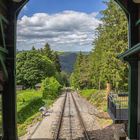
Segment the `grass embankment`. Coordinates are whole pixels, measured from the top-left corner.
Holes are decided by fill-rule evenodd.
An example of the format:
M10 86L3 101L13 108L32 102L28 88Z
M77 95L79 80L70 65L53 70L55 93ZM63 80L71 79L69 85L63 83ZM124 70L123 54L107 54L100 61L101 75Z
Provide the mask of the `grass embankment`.
M97 117L99 122L102 127L105 127L111 124L112 124L112 120L111 119L106 116L108 116L107 113L107 103L106 94L104 90L98 91L100 90L92 89L85 89L87 90L82 90L80 91L80 95L85 98L99 110L99 114L97 114Z
M39 119L40 121L40 115L39 108L44 105L48 107L49 106L55 101L53 100L45 100L42 98L42 94L41 91L31 90L25 90L21 91L18 91L17 94L17 118L18 128L18 132L19 136L21 136L25 134L26 134L28 125L32 125L30 124L37 122Z
M105 90L104 92L103 90L101 91L94 89L86 89L88 90L83 90L80 92L81 96L85 97L90 103L94 104L94 107L95 105L98 109L99 110L105 112L107 112L107 103Z

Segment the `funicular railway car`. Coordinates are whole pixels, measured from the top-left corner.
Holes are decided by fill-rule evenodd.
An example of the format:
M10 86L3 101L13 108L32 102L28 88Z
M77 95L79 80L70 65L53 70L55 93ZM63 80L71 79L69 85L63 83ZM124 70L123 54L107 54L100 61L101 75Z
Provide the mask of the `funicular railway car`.
M18 14L22 8L28 1L29 0L0 0L0 70L1 76L0 81L2 101L2 119L3 123L2 128L3 129L2 134L2 139L5 140L16 140L18 139L17 135L16 114L16 98L15 75L15 70L16 36L16 23ZM128 122L128 139L133 140L140 139L139 136L140 132L139 128L140 120L140 43L140 0L115 0L122 8L125 12L127 16L128 20L129 28L129 49L123 54L118 57L129 63L129 91Z

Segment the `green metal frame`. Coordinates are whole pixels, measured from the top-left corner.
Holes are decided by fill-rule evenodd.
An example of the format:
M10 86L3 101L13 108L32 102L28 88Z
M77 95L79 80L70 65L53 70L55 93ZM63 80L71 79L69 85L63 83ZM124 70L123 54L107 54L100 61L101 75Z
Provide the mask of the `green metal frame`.
M3 67L3 71L7 71L7 75L5 72L5 74L8 79L5 83L4 89L3 100L3 118L4 124L3 126L4 130L3 134L4 132L3 140L16 140L17 138L16 125L16 101L15 80L15 66L16 44L16 27L17 17L19 13L22 8L29 0L23 0L19 2L14 2L11 0L2 0L5 2L4 4L0 2L0 5L5 9L7 9L6 18L9 23L9 25L6 30L7 31L2 31L3 41L5 47L6 45L7 50L2 48L1 47L0 54L0 60ZM138 82L138 62L139 61L134 58L132 60L132 58L128 61L130 66L129 79L129 138L132 139L136 139L137 137L137 112ZM131 1L133 0L128 0L129 4L124 2L126 1L124 0L115 0L122 8L126 14L126 15L128 19L129 27L129 50L124 54L130 55L135 50L136 52L139 47L137 47L137 46L139 42L138 37L139 36L138 31L138 27L140 22L138 18L138 6ZM0 25L3 30L3 27L1 23L0 21ZM4 41L5 35L7 35L5 40Z
M0 15L0 28L2 40L3 42L1 43L3 43L1 47L0 45L0 62L2 69L2 70L4 74L4 80L8 80L8 74L5 64L6 55L8 54L8 50L6 48L6 43L5 39L4 26L2 25L6 25L4 24L8 25L8 21L7 18L6 20L4 16Z
M140 19L138 19L137 23L136 21L136 26L139 26L140 24Z
M129 11L126 4L125 4L124 0L113 0L117 2L119 6L123 9L127 16L129 15Z
M133 140L138 138L137 128L138 126L138 121L137 123L138 117L138 63L139 59L136 54L135 56L134 54L139 52L139 31L139 11L140 5L136 4L131 0L128 0L128 3L125 3L125 0L114 0L122 7L126 14L128 19L129 35L129 50L128 50L124 53L118 56L120 58L128 62L129 66L129 103L128 126L128 135L129 139L133 139Z
M2 46L0 46L0 60L1 64L5 77L5 81L2 94L3 118L3 134L2 139L5 140L17 140L18 138L17 134L16 117L16 88L15 75L16 65L15 61L16 51L16 34L17 18L18 14L22 8L28 0L23 0L17 3L12 1L13 0L3 0L3 4L1 1L0 3L0 7L2 4L2 8L6 11L4 11L4 18L3 15L0 15L0 24L2 40ZM9 22L9 24L6 28L6 30L3 26L4 23L4 25L8 24Z
M118 56L119 59L126 60L124 59L130 56L132 56L140 52L140 43L139 43L137 44L131 48L129 49L125 52L119 55Z

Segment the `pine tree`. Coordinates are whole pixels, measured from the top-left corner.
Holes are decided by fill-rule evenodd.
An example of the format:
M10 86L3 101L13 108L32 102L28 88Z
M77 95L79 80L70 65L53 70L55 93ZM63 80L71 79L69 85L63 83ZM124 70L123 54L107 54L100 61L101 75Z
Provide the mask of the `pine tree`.
M61 72L61 67L59 57L57 53L58 52L54 52L52 58L52 60L54 63L58 72Z
M46 43L43 49L43 54L44 54L49 58L52 60L53 55L53 51L51 49L49 44L47 43Z
M56 54L58 53L52 50L51 49L49 44L47 42L42 50L42 48L41 47L40 52L41 54L46 56L47 57L53 62L55 66L57 71L60 72L61 72L61 67L58 54Z
M93 42L93 49L91 53L88 57L83 57L80 53L77 59L74 71L71 78L73 81L72 83L76 85L77 87L81 88L90 87L98 89L102 89L106 88L106 83L109 82L115 90L127 90L128 76L128 69L127 64L124 63L117 59L118 55L126 50L128 46L127 31L127 20L125 15L121 8L112 0L111 0L107 2L103 2L105 3L107 7L105 10L101 11L102 18L101 19L102 22L96 30L96 35L95 33L96 38Z
M127 49L128 40L127 42L127 20L123 12L119 6L114 3L114 1L110 0L109 2L105 2L106 6L107 4L107 9L101 12L102 16L102 20L103 24L98 27L97 30L97 37L95 41L94 42L94 47L95 47L91 55L92 63L91 65L93 73L92 75L92 79L94 83L100 83L100 81L103 88L106 86L106 82L110 82L114 88L118 90L123 89L127 89L127 74L128 70L127 65L122 62L116 58L118 54L119 54L123 52ZM97 84L94 85L97 87Z
M32 46L32 49L33 51L36 50L34 46Z

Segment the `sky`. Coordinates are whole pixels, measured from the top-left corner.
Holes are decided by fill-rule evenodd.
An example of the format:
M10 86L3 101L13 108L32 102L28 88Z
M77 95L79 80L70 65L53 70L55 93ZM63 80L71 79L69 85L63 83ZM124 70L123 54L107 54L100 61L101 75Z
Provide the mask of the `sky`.
M93 47L92 43L95 37L95 29L101 24L99 11L106 9L104 8L106 8L102 1L103 0L30 0L28 4L24 6L18 18L17 37L17 49L20 50L30 50L33 46L38 49L42 47L48 42L53 50L58 51L91 51Z

